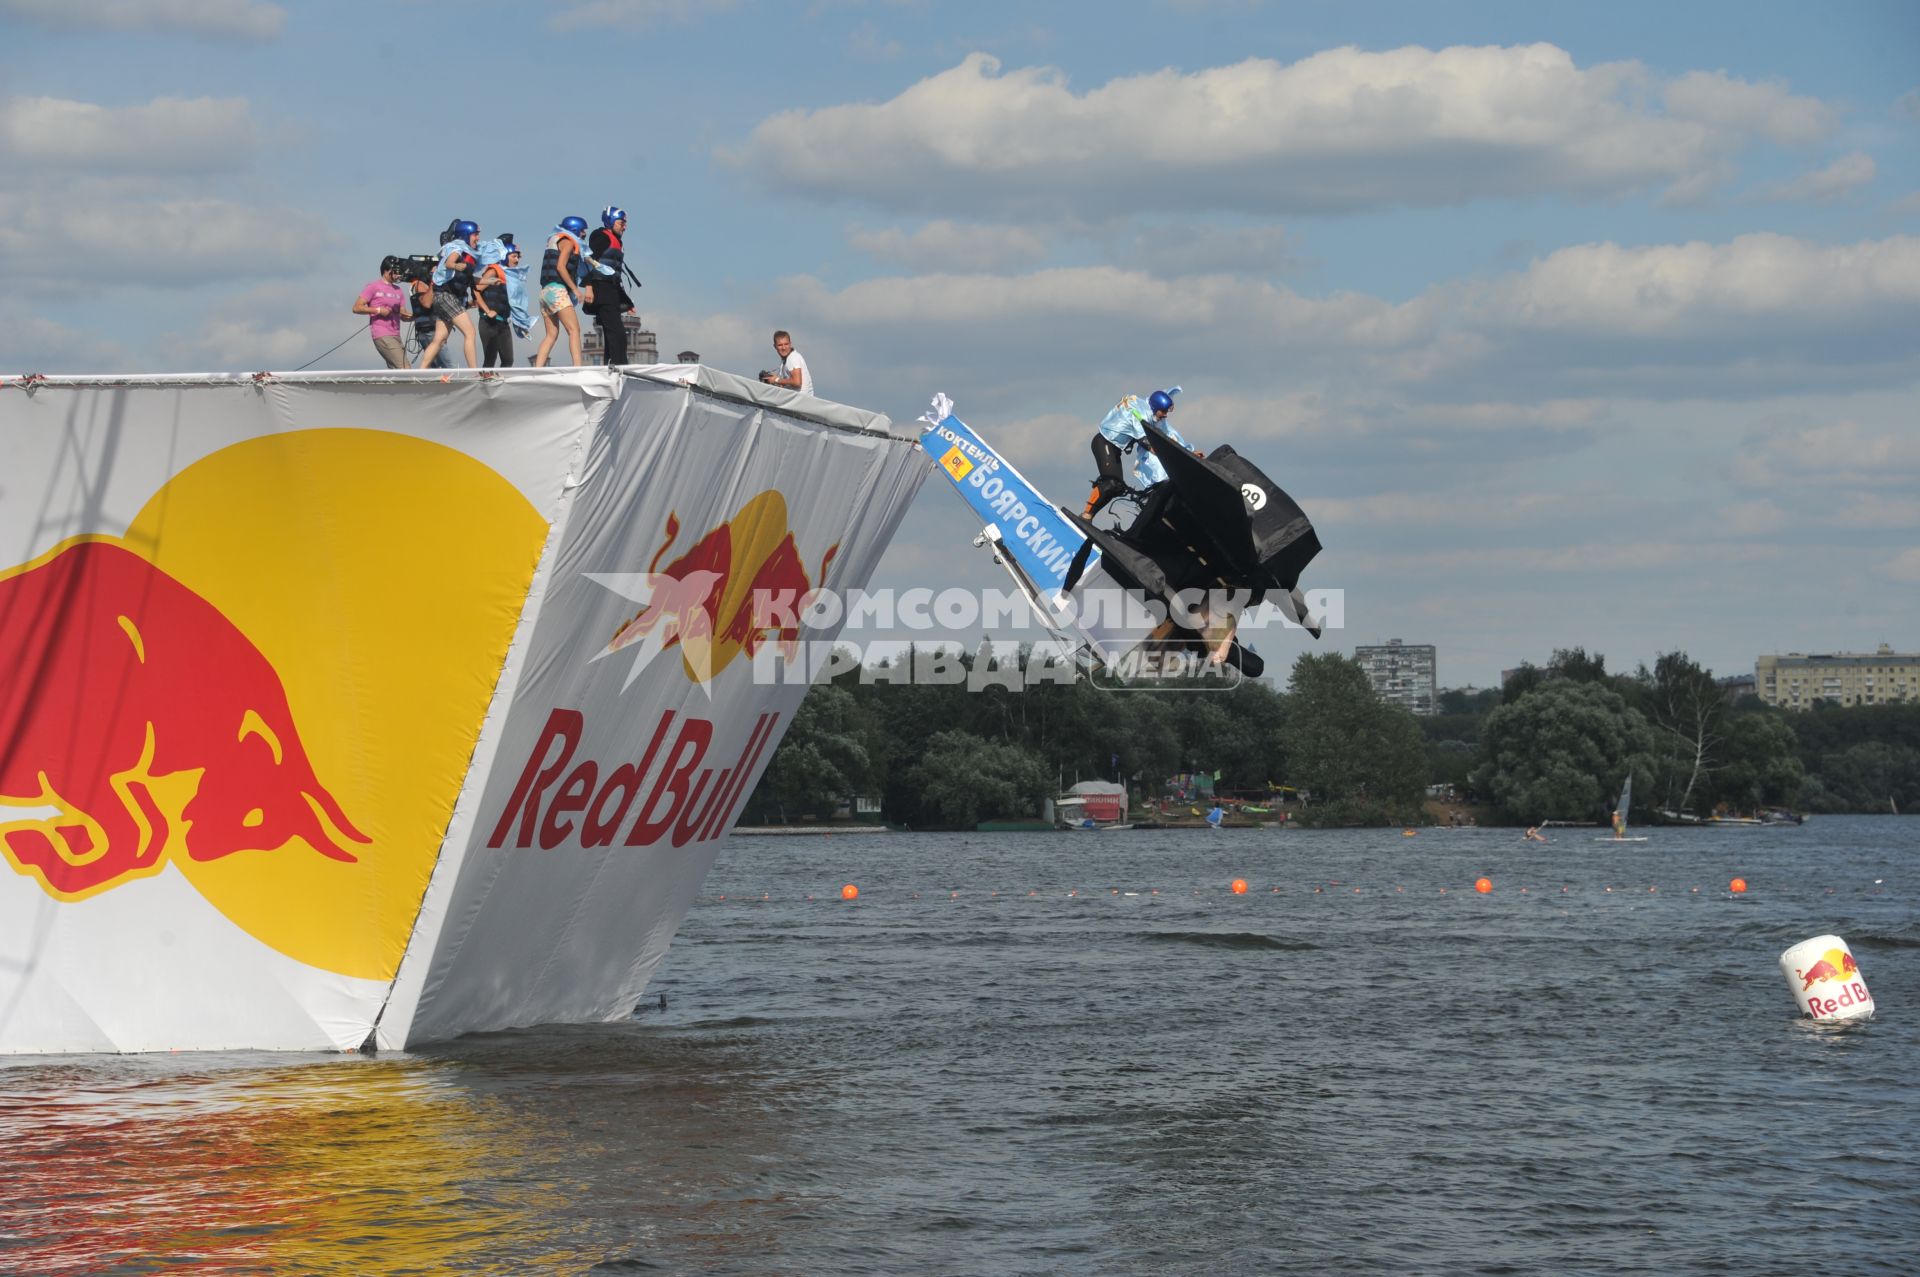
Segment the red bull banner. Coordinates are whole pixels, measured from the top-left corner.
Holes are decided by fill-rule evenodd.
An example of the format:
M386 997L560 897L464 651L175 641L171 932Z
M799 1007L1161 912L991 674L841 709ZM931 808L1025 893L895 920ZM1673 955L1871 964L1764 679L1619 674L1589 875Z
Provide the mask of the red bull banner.
M394 1046L479 1029L611 1015L639 995L805 688L748 680L755 653L801 642L793 610L755 609L753 599L864 582L926 469L883 418L828 404L794 417L745 380L685 366L653 373L558 370L451 379L410 373L118 379L0 377L0 450L10 460L0 506L0 885L0 1053Z

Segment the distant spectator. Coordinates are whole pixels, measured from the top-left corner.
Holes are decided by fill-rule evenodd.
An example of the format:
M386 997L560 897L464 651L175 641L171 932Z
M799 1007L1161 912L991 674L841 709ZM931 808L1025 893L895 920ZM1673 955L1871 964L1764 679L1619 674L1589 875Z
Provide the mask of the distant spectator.
M454 228L454 237L442 246L432 273L434 291L433 310L436 321L434 337L422 355L420 367L427 367L442 349L450 333L457 330L462 335L467 367L477 367L479 363L476 329L469 312L474 269L478 263L475 253L479 236L479 226L471 221L458 221Z
M476 277L475 299L481 314L478 327L484 367L512 367L514 360L513 331L511 320L507 269L520 265L521 252L516 246L510 249L504 261L483 266Z
M785 330L777 330L773 336L774 347L780 358L780 367L778 373L763 373L761 380L767 384L795 390L808 395L814 394L813 381L806 360L794 347L789 333Z
M598 269L590 278L591 299L587 306L601 332L604 364L608 366L624 365L628 358L625 316L634 310L632 299L624 289L623 272L625 268L623 238L628 224L624 209L611 206L602 211L603 228L593 232L589 242L589 252Z
M389 368L405 369L409 366L405 345L400 335L400 321L413 318L406 305L406 299L397 282L398 261L390 256L382 260L378 279L366 285L352 306L352 313L369 316L369 334L376 350Z
M534 367L547 367L551 350L562 330L567 332L572 365L578 366L583 362L578 310L585 300L581 287L584 269L584 246L580 237L586 230L585 218L571 215L562 219L546 242L540 269L540 302L543 319L543 336L533 362Z

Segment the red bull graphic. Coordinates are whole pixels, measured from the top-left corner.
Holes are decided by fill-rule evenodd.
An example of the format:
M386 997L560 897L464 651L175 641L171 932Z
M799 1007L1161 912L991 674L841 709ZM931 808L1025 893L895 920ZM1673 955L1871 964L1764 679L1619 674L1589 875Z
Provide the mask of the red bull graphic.
M759 714L736 760L725 768L700 767L714 735L711 721L685 716L674 731L675 711L662 713L639 760L606 765L593 759L573 762L587 723L583 711L556 707L524 764L511 795L488 840L488 847L551 850L573 841L585 847L650 846L665 838L675 847L714 840L728 831L767 744L775 736L779 713ZM672 743L661 749L671 732Z
M15 674L0 693L0 805L55 813L0 823L0 846L10 864L60 900L76 900L162 868L170 846L203 863L242 853L282 851L297 840L328 859L352 865L368 839L314 772L277 670L246 635L210 603L117 540L77 538L0 578L0 663Z
M781 657L790 663L799 653L799 617L814 586L790 528L784 496L772 488L749 499L731 519L703 533L687 551L662 567L660 563L679 538L683 524L671 513L646 574L591 574L591 579L643 604L619 629L596 659L634 647L634 661L625 679L628 686L654 657L677 645L686 675L705 685L742 654L750 660L768 642L777 643ZM839 548L836 543L825 550L816 577L822 585Z
M1845 941L1830 935L1816 937L1795 946L1781 955L1780 965L1803 1011L1815 1019L1834 1020L1858 1018L1873 1015L1874 1005L1856 961Z

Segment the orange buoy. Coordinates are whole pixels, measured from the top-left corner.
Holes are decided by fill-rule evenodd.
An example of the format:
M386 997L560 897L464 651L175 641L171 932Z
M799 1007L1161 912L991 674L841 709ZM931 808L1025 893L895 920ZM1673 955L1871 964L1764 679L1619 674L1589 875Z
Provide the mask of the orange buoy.
M1491 893L1493 885L1490 879L1483 876L1476 880L1474 886L1476 891L1483 894Z
M1746 892L1747 888L1747 884L1744 878L1736 877L1730 881L1730 890L1735 894L1741 894Z
M841 888L840 893L842 899L849 900L853 900L857 898L859 894L859 889L855 884L847 883Z
M1416 830L1409 828L1403 830L1402 837L1412 837L1416 836Z
M1243 879L1236 878L1231 884L1231 890L1233 894L1245 894L1248 890L1248 883Z

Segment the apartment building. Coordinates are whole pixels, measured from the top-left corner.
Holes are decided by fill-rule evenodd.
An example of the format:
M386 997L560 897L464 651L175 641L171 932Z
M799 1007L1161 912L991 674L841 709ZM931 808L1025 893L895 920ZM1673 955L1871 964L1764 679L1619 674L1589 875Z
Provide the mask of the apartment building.
M1789 709L1809 709L1817 700L1845 706L1920 702L1920 653L1895 653L1888 644L1881 644L1873 654L1856 653L1763 655L1757 658L1754 678L1756 694L1766 703Z
M1437 648L1433 645L1405 644L1400 638L1391 638L1385 644L1356 646L1355 659L1366 672L1377 694L1387 701L1401 705L1418 715L1434 715L1437 707Z

